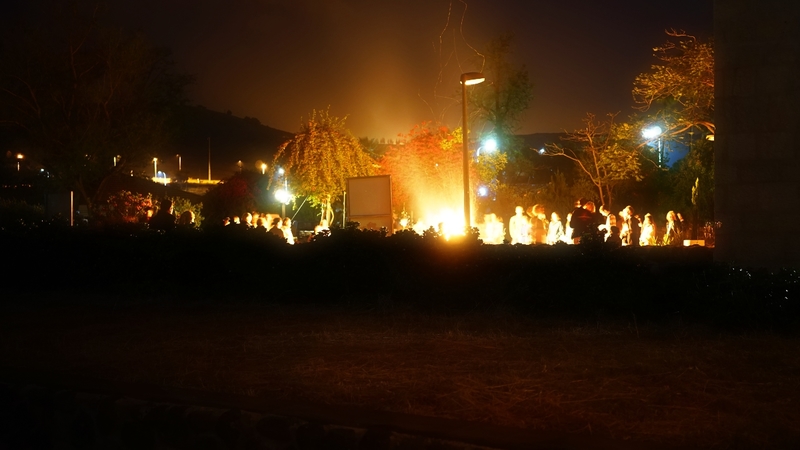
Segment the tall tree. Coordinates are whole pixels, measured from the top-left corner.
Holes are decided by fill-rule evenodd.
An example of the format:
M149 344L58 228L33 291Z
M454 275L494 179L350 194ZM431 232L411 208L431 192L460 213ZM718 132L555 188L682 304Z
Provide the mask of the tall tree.
M101 25L102 7L75 2L62 4L45 2L44 17L33 17L4 30L0 55L0 124L21 130L27 139L29 147L27 157L40 164L66 187L77 190L91 208L104 183L115 173L126 173L144 166L153 156L155 147L166 138L165 126L171 107L185 101L184 92L191 77L174 74L168 51L150 45L142 35L111 29Z
M642 180L640 156L634 143L634 128L628 124L616 124L614 114L609 114L607 120L601 122L591 113L584 119L585 127L567 135L564 140L573 145L550 144L546 146L546 155L564 157L574 162L580 171L597 189L598 197L602 204L611 205L615 189L620 183L630 180Z
M483 53L485 60L484 74L488 81L468 89L469 100L473 105L470 109L474 115L492 125L492 132L495 136L501 149L512 154L518 149L519 143L513 139L522 114L528 107L533 96L533 85L529 78L528 72L525 66L516 66L510 61L514 39L512 34L504 34L489 41Z
M332 223L332 210L331 203L341 199L346 186L346 178L372 175L374 168L374 162L364 150L360 142L345 126L346 117L340 118L331 115L329 109L322 111L313 110L310 116L301 126L301 130L291 139L281 145L275 155L273 167L282 166L285 170L293 191L298 195L307 196L312 205L322 207L323 212L322 218Z
M633 90L633 97L640 110L653 113L663 123L667 125L666 133L674 137L698 127L713 135L715 130L714 119L714 50L713 41L702 42L684 32L671 30L667 32L669 39L665 44L654 48L655 56L660 62L652 66L650 71L636 77Z

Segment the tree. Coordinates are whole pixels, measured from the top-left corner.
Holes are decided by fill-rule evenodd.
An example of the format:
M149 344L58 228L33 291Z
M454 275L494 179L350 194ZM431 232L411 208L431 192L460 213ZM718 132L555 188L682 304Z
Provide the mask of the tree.
M486 82L472 87L468 91L472 114L494 126L492 132L498 141L499 147L513 155L519 145L514 139L521 114L527 109L532 98L533 86L525 66L515 67L509 61L512 51L513 35L505 34L489 41L484 52Z
M666 33L671 39L661 46L654 48L655 56L661 63L652 66L650 72L641 74L634 80L633 97L640 110L645 111L656 109L656 114L668 127L667 134L676 136L698 127L713 134L715 130L714 119L714 52L713 41L699 42L696 38L681 31L670 30Z
M597 190L601 204L611 205L615 188L621 183L630 180L640 181L642 177L641 172L640 156L634 144L635 128L629 124L615 124L616 114L608 114L608 121L600 122L591 112L584 121L586 127L567 135L564 140L577 145L577 151L566 145L554 144L546 145L546 155L564 157L574 162L583 174Z
M0 57L0 124L13 127L24 134L29 148L25 157L40 164L66 187L79 192L91 210L104 183L112 175L138 169L151 160L156 148L166 137L165 126L171 107L185 101L184 91L191 78L173 74L169 51L151 46L142 35L103 27L101 23L102 10L97 6L86 8L71 1L68 5L48 4L48 17L37 17L5 30Z
M450 132L446 126L424 122L415 126L404 136L400 139L400 144L390 146L379 163L381 173L391 175L392 187L393 208L396 212L405 211L420 214L428 210L439 210L461 204L463 198L461 134L456 135Z
M282 166L290 182L292 191L301 196L307 196L312 205L323 207L323 218L332 223L332 209L331 202L340 200L346 187L346 178L372 175L374 168L374 162L364 150L359 141L345 126L346 117L340 118L331 115L328 109L324 111L312 111L311 115L301 126L300 132L279 147L274 159L273 169L273 180L276 176L275 167Z
M404 211L418 215L438 214L445 210L459 209L463 202L463 161L462 132L460 128L451 131L445 126L429 122L424 122L415 126L400 139L400 144L390 146L379 162L380 173L392 175L392 187L393 209L397 212ZM470 186L484 185L496 189L496 177L505 166L506 156L500 152L478 155L477 162L470 165Z

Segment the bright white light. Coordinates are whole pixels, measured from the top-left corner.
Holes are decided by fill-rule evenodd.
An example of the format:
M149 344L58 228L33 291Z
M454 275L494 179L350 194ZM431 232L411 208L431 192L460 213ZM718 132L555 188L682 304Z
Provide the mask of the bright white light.
M656 138L661 135L663 131L661 127L657 125L642 129L642 136L646 139L651 140Z
M275 193L275 197L279 202L284 204L288 204L291 197L290 193L287 191L283 189L278 189Z
M490 138L485 141L484 142L482 147L485 152L490 153L492 153L497 150L497 142L494 138Z
M478 189L478 195L482 197L486 197L488 194L488 188L485 186L480 186Z
M545 154L545 148L542 148L537 152L541 155Z
M285 172L285 171L282 167L278 169L278 173L279 175L283 175Z

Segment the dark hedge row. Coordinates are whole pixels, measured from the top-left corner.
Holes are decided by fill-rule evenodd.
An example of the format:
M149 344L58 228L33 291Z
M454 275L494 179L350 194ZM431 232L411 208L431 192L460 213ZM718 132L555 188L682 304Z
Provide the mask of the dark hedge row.
M524 313L587 317L600 314L647 320L684 320L735 328L766 328L791 331L800 323L800 277L795 270L774 271L745 269L714 263L711 249L658 247L609 249L600 244L543 246L482 245L473 235L451 243L431 232L423 236L404 232L385 238L381 233L354 229L333 230L329 236L316 238L314 242L290 246L264 233L185 230L166 235L139 229L107 229L103 231L76 228L42 227L24 232L0 232L0 247L8 251L2 278L9 299L38 297L57 302L61 299L89 298L190 300L253 301L324 304L389 302L432 311L488 310L500 307Z

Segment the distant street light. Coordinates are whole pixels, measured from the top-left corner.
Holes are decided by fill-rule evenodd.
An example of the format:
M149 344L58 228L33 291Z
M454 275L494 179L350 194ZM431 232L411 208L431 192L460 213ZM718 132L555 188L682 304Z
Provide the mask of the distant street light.
M462 85L462 134L463 156L463 186L465 231L468 232L471 225L470 202L469 171L469 150L467 102L467 86L475 85L484 82L485 78L483 74L476 72L461 73L460 81Z
M177 154L176 156L178 159L178 171L180 172L182 169L182 159L180 154Z
M642 131L642 136L649 141L656 139L657 141L657 153L658 167L662 169L663 165L662 135L663 131L660 126L655 125L650 127L644 128Z
M267 164L266 163L262 163L261 165L262 175L265 175L265 172L267 168Z
M18 153L16 156L17 162L17 171L20 172L21 162L22 159L24 159L24 155L22 153Z
M158 158L156 157L153 158L154 168L154 178L157 178L158 176Z

